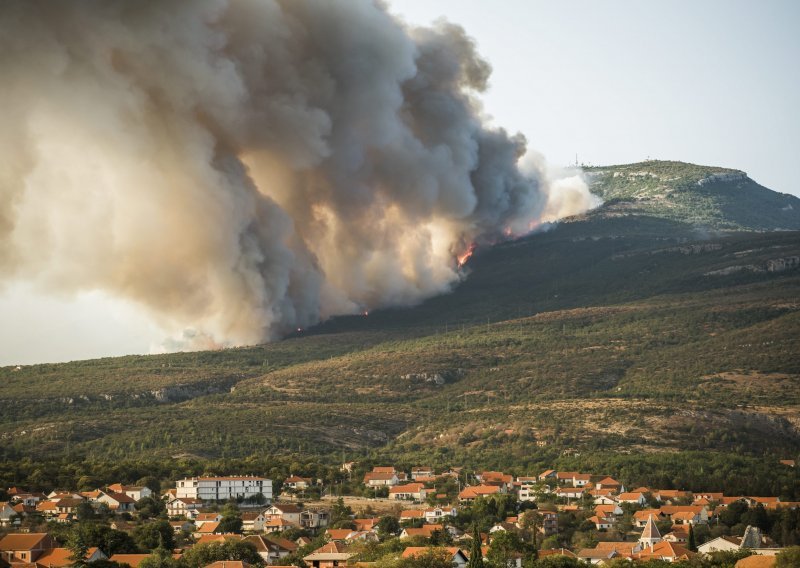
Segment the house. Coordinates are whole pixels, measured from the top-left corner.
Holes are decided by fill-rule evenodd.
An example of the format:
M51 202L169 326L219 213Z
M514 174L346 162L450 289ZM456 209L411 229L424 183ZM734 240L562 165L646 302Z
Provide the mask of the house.
M685 519L689 518L694 519L693 523L709 523L708 511L704 506L696 505L688 505L682 506L666 505L659 508L661 515L670 519L679 524L685 524ZM682 521L675 521L676 515Z
M311 479L292 475L288 478L284 480L283 486L289 489L296 491L301 491L308 488L312 483Z
M377 524L380 520L380 518L376 517L374 518L359 518L353 519L355 526L357 531L372 531Z
M448 508L437 507L433 508L424 510L424 516L425 522L430 523L436 523L441 522L442 519L447 516L454 517L457 515L457 509L453 507Z
M308 509L301 512L300 519L300 526L305 529L313 530L317 530L328 526L330 517L329 512L325 510Z
M422 483L410 483L403 485L397 485L389 488L389 499L423 501L425 501L428 492Z
M174 498L167 503L167 512L169 516L187 516L196 517L203 505L202 499L184 497L186 498Z
M252 565L248 563L243 561L233 560L227 560L223 561L216 561L202 568L251 568Z
M620 503L628 503L635 504L640 506L644 506L647 504L647 500L642 492L626 492L618 494L617 501Z
M336 542L329 542L302 559L313 568L331 568L341 566L345 566L353 554L348 552L345 546Z
M246 532L263 532L266 518L262 512L254 511L241 512L242 526L242 530Z
M400 522L411 521L417 519L425 519L425 511L421 509L408 509L406 510L401 510L399 518Z
M107 504L112 511L119 512L130 512L134 510L135 500L124 493L116 493L112 491L109 491L104 493L97 498L97 502Z
M444 527L440 524L427 524L417 528L408 527L403 529L400 535L400 539L404 539L416 537L431 538L433 531L443 531Z
M33 563L47 551L57 547L55 540L46 533L27 533L25 534L9 534L0 539L0 559L4 560L9 563Z
M584 487L590 484L591 478L591 474L582 474L578 473L573 476L572 482L574 487Z
M251 476L229 476L227 477L196 477L183 479L176 482L176 497L180 498L185 497L196 498L205 501L226 501L232 499L245 499L254 498L261 494L269 502L273 499L272 480L264 478Z
M400 481L396 473L382 472L367 472L364 477L363 483L369 487L381 487L386 486L391 487L397 485Z
M429 478L434 477L434 472L433 468L427 467L414 467L411 471L411 476L414 481L418 481L420 477L421 478Z
M143 498L150 497L154 494L148 487L142 486L124 485L120 483L107 486L107 489L115 493L119 493L124 494L136 501L138 501Z
M407 547L402 554L402 558L410 558L423 557L430 553L446 552L451 557L452 565L456 568L462 568L466 566L468 562L468 555L458 547Z
M470 502L479 497L485 497L502 493L500 486L493 486L479 485L477 486L470 486L463 489L458 496L459 500L463 502Z
M620 492L624 491L624 487L620 482L616 480L611 477L605 477L595 483L595 489L601 490L602 489L607 489L614 490Z
M496 471L486 471L475 475L481 485L495 485L501 487L504 493L512 489L513 487L513 476L504 474L504 473Z
M211 534L216 534L223 531L219 531L220 521L208 521L201 524L203 526L199 526L194 534L199 537L200 536Z
M199 513L194 520L195 525L199 529L203 527L207 523L219 523L223 518L221 514L216 512L212 512L210 513Z
M539 510L538 512L541 520L539 531L542 532L545 536L549 536L558 533L558 513L554 511Z
M589 495L593 497L593 503L596 505L616 505L617 501L616 497L606 494L598 494L601 490L593 490L588 492Z
M596 515L587 519L591 522L594 523L597 530L607 530L613 528L615 520Z
M561 487L556 489L555 493L557 497L566 498L581 498L585 492L584 488L580 487Z
M256 550L267 565L273 564L277 561L288 556L297 550L298 546L296 543L281 538L263 537L259 535L251 535L244 538L243 541L250 543L255 546Z
M345 542L355 531L347 528L343 529L332 529L330 528L325 531L325 533L329 540L334 541Z
M14 507L7 502L0 502L0 526L7 526L11 525L13 521L17 516L18 514Z
M44 552L35 562L37 568L62 568L71 566L76 562L72 559L73 551L67 548L54 548ZM97 547L88 548L85 558L85 562L90 563L99 560L106 560L109 558Z
M555 476L556 480L560 484L572 483L575 475L579 475L579 472L557 472Z
M708 554L719 551L734 551L746 548L752 549L757 552L764 547L764 539L759 528L748 525L742 537L722 536L708 541L698 547L698 552L704 554Z
M682 560L687 560L695 555L682 545L666 541L661 541L648 548L645 548L634 556L635 559L644 561L655 560L663 560L669 562L676 562Z
M738 560L734 567L735 568L773 568L776 564L777 560L775 556L770 556L754 555Z
M660 510L656 509L645 509L638 511L634 512L633 519L632 519L634 526L642 528L646 526L648 520L651 516L655 517L657 521L661 519L661 514Z
M692 493L688 491L678 490L654 490L652 493L655 499L659 501L662 501L671 503L677 500L682 499L692 499Z
M555 479L556 477L557 472L556 471L551 469L547 469L538 476L538 480L540 481L544 481L548 479Z
M292 504L284 504L274 504L263 512L264 520L264 525L274 526L276 520L281 520L291 526L299 527L302 509Z

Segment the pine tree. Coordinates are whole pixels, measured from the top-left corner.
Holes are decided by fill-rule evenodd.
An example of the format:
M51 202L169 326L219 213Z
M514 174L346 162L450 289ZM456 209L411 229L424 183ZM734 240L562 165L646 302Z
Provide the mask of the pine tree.
M467 563L466 568L484 568L481 545L481 536L478 530L477 523L473 527L473 541L471 546L469 562Z
M689 527L688 542L688 546L689 550L693 552L697 552L697 548L695 538L694 530L692 524L690 524Z

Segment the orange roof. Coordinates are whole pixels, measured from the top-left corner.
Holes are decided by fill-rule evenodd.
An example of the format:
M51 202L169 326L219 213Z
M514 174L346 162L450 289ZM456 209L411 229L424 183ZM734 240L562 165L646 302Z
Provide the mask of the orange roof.
M335 541L338 540L345 540L353 531L350 529L327 529L326 532L330 539Z
M672 559L679 558L687 558L695 554L682 545L666 541L657 542L652 548L646 548L636 556L639 558L660 558L664 559L668 558Z
M420 536L427 538L431 537L433 532L437 530L443 530L443 526L440 524L432 524L428 525L424 525L418 528L411 528L411 527L404 529L405 532L409 537Z
M424 555L431 551L446 551L454 556L460 552L466 557L468 555L457 547L406 547L402 554L402 558L411 558Z
M251 566L250 564L242 561L227 560L225 561L217 561L210 564L203 568L247 568Z
M217 543L221 543L230 540L239 540L243 539L242 535L228 533L226 534L206 534L201 536L197 539L196 544Z
M12 534L8 534L0 540L0 551L25 551L35 549L40 543L44 539L48 536L47 533L33 533L23 534L16 533Z
M775 566L776 562L776 556L758 555L753 555L740 560L735 564L735 568L771 568Z
M422 510L410 509L401 511L400 515L400 519L407 519L420 518L424 517L424 511Z
M73 554L72 550L65 548L55 548L53 549L47 550L36 560L36 564L45 567L59 568L68 566L72 566L75 562L70 558ZM97 547L88 548L85 558L88 559L98 551Z
M199 528L197 532L202 533L210 534L211 533L215 533L219 526L220 522L216 521L212 522L206 522Z
M459 499L468 499L475 498L482 495L490 495L500 493L500 488L496 486L477 485L479 486L472 486L464 488L459 494Z
M386 467L379 466L375 466L377 467L373 467L372 473L396 473L395 467L391 466L384 466Z
M196 520L201 522L210 521L215 521L221 515L218 513L213 512L209 513L198 513Z
M409 484L393 486L389 488L389 494L406 493L418 493L425 488L422 483L409 483Z

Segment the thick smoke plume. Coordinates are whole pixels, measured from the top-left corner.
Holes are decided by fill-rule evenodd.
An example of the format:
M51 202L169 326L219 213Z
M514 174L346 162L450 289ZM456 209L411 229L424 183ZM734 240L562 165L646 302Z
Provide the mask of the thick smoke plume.
M222 344L256 343L334 315L387 305L410 304L445 290L459 278L456 259L470 244L528 232L541 221L587 209L590 197L581 179L550 181L542 166L520 169L519 160L526 152L525 139L485 125L477 97L487 86L490 70L463 29L443 22L432 28L410 28L394 18L382 4L367 0L105 1L62 2L10 0L0 5L0 114L0 280L28 281L60 294L98 289L146 307L165 329L195 328L194 339Z

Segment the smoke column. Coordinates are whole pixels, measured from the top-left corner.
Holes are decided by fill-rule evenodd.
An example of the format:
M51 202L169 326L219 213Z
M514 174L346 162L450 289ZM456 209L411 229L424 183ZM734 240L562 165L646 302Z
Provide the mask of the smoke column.
M0 5L0 285L22 280L59 294L98 290L142 305L165 330L195 329L192 347L243 344L268 340L333 315L390 305L409 305L446 290L459 279L456 258L472 244L525 233L542 221L585 210L591 199L581 178L551 179L540 159L521 169L526 140L485 124L478 97L487 87L490 69L462 28L443 22L431 28L412 28L395 19L383 4L368 0L80 1L9 0Z

